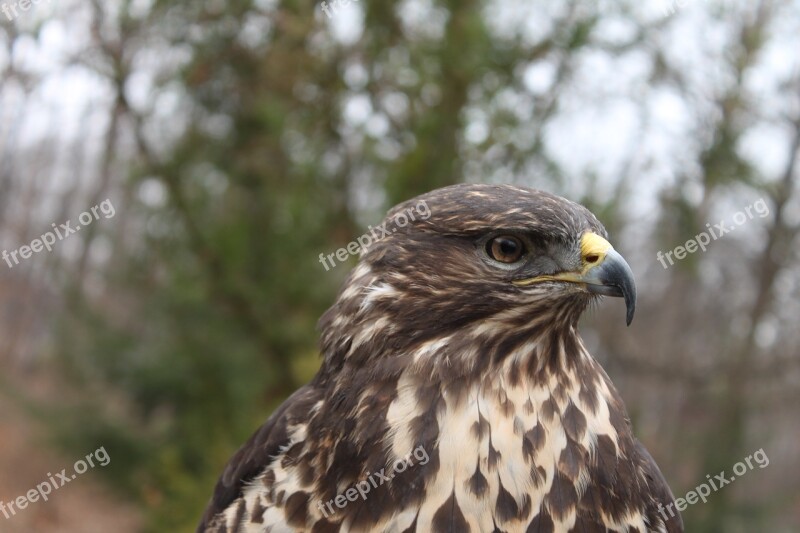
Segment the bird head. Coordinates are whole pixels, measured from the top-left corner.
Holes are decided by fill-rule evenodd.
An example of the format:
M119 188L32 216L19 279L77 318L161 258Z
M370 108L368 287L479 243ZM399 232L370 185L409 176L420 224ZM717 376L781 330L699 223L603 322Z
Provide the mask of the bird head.
M321 320L324 350L337 349L326 345L326 339L345 339L338 349L353 353L362 345L375 352L406 351L447 338L450 346L460 338L491 339L496 343L511 337L518 339L545 331L572 330L587 305L602 295L623 298L627 308L627 324L632 321L637 296L631 267L607 240L607 232L593 214L583 206L546 192L517 186L461 184L436 190L393 207L382 224L382 237L369 244L344 286L336 303Z

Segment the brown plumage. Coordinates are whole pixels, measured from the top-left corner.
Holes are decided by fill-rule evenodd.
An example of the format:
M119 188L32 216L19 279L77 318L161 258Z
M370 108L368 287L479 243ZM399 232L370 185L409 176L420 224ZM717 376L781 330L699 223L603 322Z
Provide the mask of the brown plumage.
M323 365L314 379L291 396L232 458L219 481L198 531L243 532L495 532L683 532L680 517L658 512L674 500L654 461L632 434L625 407L607 375L586 350L575 327L582 312L600 294L625 297L629 323L635 306L635 288L629 267L605 240L605 229L584 207L545 192L512 186L460 185L437 190L395 207L386 218L393 231L369 247L320 322ZM423 204L428 214L400 227L394 217Z

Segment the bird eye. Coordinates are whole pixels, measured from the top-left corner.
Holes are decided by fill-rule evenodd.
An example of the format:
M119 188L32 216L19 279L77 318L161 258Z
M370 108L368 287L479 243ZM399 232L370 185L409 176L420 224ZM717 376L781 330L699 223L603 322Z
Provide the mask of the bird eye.
M487 242L486 249L487 254L493 259L499 262L508 264L515 263L520 260L525 251L523 244L517 237L511 236L499 236L493 238Z

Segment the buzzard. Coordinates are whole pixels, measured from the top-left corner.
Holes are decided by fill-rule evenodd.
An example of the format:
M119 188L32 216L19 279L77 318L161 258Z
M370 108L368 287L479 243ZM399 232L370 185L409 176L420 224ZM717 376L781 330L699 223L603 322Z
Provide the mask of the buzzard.
M586 349L576 328L581 313L601 295L624 297L629 325L635 310L636 292L631 268L609 243L603 226L585 207L546 192L517 186L461 184L436 190L395 207L388 213L385 237L371 244L348 277L334 304L320 319L322 366L311 382L294 393L228 462L197 531L201 532L473 532L683 532L680 515L672 511L673 496L652 457L634 437L624 404L607 375ZM394 217L424 202L430 216L395 225Z

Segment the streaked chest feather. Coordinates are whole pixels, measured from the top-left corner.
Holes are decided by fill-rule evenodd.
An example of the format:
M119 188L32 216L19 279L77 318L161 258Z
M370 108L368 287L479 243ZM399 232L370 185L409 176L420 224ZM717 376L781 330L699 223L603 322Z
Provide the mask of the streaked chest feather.
M607 400L611 395L604 382L583 383L578 375L553 377L538 384L527 382L510 385L506 377L484 381L464 390L443 390L444 405L437 414L439 469L427 487L425 501L419 510L416 524L419 531L433 530L436 513L452 499L457 503L471 531L493 531L498 525L507 531L524 531L533 518L545 509L557 531L567 531L575 523L578 501L584 493L589 479L589 468L600 440L617 455L617 432L611 420ZM413 385L401 379L398 397L389 410L390 424L397 429L392 439L394 452L411 449L414 437L411 424L423 407L414 404Z
M512 379L510 359L508 367L471 384L436 385L436 402L420 401L422 390L433 386L408 371L401 376L385 414L387 431L382 440L388 466L423 444L435 461L399 474L406 482L419 475L420 498L407 505L383 501L376 491L391 490L395 487L379 487L366 498L365 505L384 505L390 508L367 527L358 526L351 520L355 502L332 517L337 529L331 531L379 531L400 533L414 526L414 531L526 532L542 523L540 531L569 532L588 511L607 527L619 531L649 531L640 505L621 506L613 517L604 514L602 496L596 487L598 472L612 472L620 461L627 461L621 448L620 422L616 418L615 396L603 374L578 366L551 375L543 372L538 379ZM278 459L244 491L244 509L261 511L260 521L238 522L236 508L227 510L228 524L239 524L238 532L312 531L314 524L330 518L318 501L328 499L316 493L314 485L303 482L300 465ZM299 492L308 495L306 528L287 525L287 515L296 511L290 498ZM292 431L292 442L302 445L309 435L304 424ZM359 410L369 409L375 400L368 389L363 391ZM429 419L432 427L420 427L420 419ZM341 495L347 490L349 481L338 488ZM335 466L331 456L322 463ZM596 365L587 355L584 364ZM434 435L426 442L424 434Z

